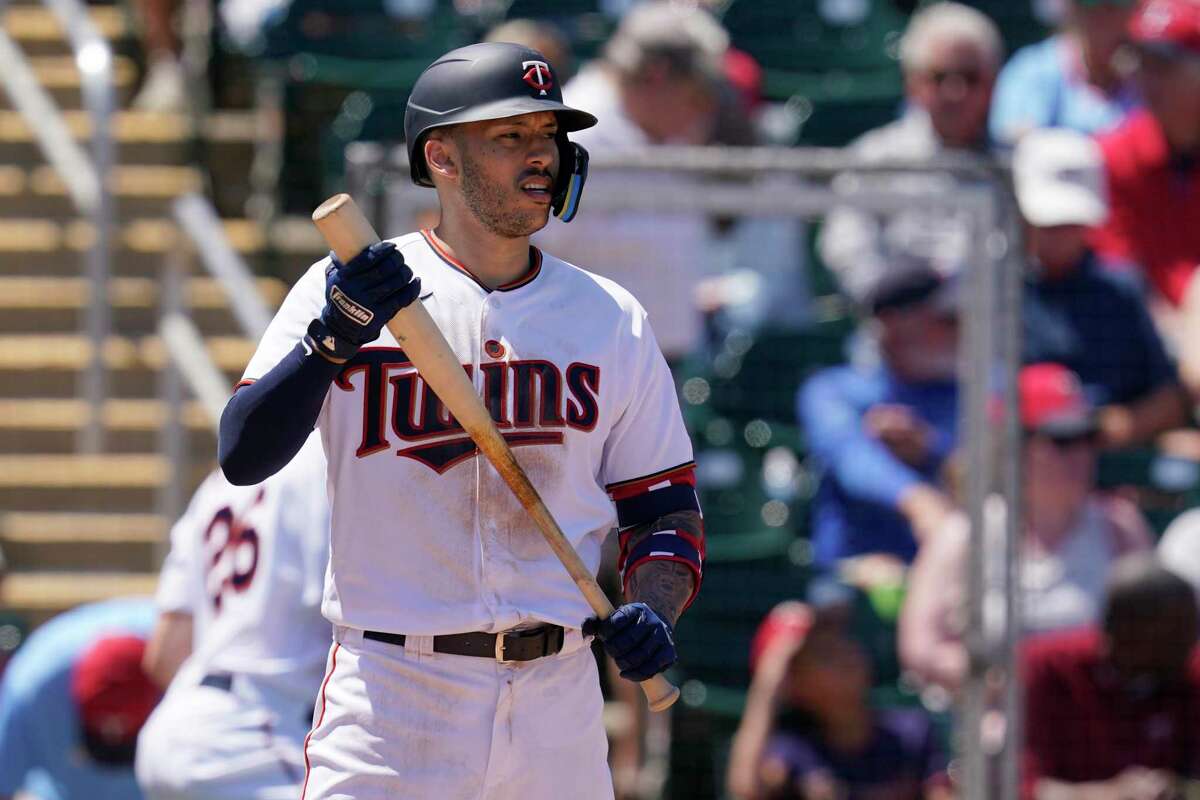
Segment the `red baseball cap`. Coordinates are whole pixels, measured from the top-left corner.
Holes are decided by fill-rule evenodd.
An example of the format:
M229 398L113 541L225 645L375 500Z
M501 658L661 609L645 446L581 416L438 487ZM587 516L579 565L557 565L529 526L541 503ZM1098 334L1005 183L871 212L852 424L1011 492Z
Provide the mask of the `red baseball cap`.
M1134 15L1130 23L1130 35L1133 42L1140 47L1170 58L1182 56L1200 57L1200 0L1146 0Z
M133 742L160 698L161 692L141 667L146 645L142 638L126 635L101 637L88 647L75 665L71 678L71 694L78 708L84 730L109 745L120 745Z
M1097 424L1093 407L1086 397L1079 377L1064 365L1053 363L1042 363L1024 367L1020 372L1018 382L1020 423L1027 432L1042 434L1056 438L1080 436L1097 432Z

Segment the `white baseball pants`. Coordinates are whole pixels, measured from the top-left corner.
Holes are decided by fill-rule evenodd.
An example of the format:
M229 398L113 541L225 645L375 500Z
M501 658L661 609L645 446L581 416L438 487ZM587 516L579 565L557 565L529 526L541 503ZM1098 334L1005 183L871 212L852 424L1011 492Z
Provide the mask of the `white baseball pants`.
M136 778L147 800L296 800L304 777L302 743L305 736L301 708L288 708L286 714L276 713L233 692L200 685L173 688L151 715L139 736L135 767Z
M557 800L613 800L597 671L592 653L578 630L568 630L561 653L531 662L504 664L485 658L433 653L432 637L410 636L403 647L363 638L361 630L336 628L313 728L305 747L307 772L301 800Z

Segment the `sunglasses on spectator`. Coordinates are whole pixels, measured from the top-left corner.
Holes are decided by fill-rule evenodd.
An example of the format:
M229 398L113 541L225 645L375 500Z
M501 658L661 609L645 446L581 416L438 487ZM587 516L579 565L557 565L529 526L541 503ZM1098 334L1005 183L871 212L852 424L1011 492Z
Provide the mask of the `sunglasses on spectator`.
M969 88L977 88L983 81L983 70L975 69L947 70L932 69L927 71L926 76L931 82L940 87L953 78Z
M1097 433L1092 430L1080 433L1061 435L1054 435L1036 432L1026 432L1025 439L1042 438L1049 442L1059 449L1068 449L1082 445L1093 446L1097 440Z

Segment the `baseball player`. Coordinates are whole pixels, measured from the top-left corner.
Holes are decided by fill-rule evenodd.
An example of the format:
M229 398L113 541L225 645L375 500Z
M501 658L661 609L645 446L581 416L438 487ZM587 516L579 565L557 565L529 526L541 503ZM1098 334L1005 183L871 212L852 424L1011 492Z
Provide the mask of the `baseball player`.
M562 104L558 77L540 53L518 45L486 42L452 51L426 69L414 86L404 119L413 181L436 189L442 215L438 226L373 245L344 265L332 257L313 266L294 286L260 344L221 420L220 459L233 483L256 483L286 462L316 424L327 452L332 521L330 562L322 611L334 624L334 637L307 747L303 798L463 798L612 798L596 669L587 641L596 634L630 680L648 679L677 659L671 627L699 589L704 546L692 457L670 375L642 307L623 288L533 248L528 237L545 225L551 212L568 221L578 210L588 157L566 134L594 124L595 117ZM591 621L585 600L507 487L419 376L384 324L419 296L447 339L533 483L581 557L595 570L604 536L619 522L626 603L604 622Z
M148 800L295 800L303 780L303 740L309 728L331 636L330 627L319 611L328 552L329 515L325 487L325 461L319 438L314 434L287 466L263 483L247 487L231 486L218 470L207 478L172 531L172 546L162 571L156 600L161 614L148 650L147 666L162 681L183 661L164 699L145 725L138 741L136 776Z

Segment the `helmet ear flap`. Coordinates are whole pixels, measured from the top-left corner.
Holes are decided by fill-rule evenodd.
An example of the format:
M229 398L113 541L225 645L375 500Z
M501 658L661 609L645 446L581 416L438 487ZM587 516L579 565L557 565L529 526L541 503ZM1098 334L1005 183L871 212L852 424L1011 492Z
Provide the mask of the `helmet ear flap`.
M564 133L560 133L557 137L560 159L560 166L554 189L551 208L554 215L564 222L570 222L576 215L588 170L589 158L587 150L580 145L569 141Z

